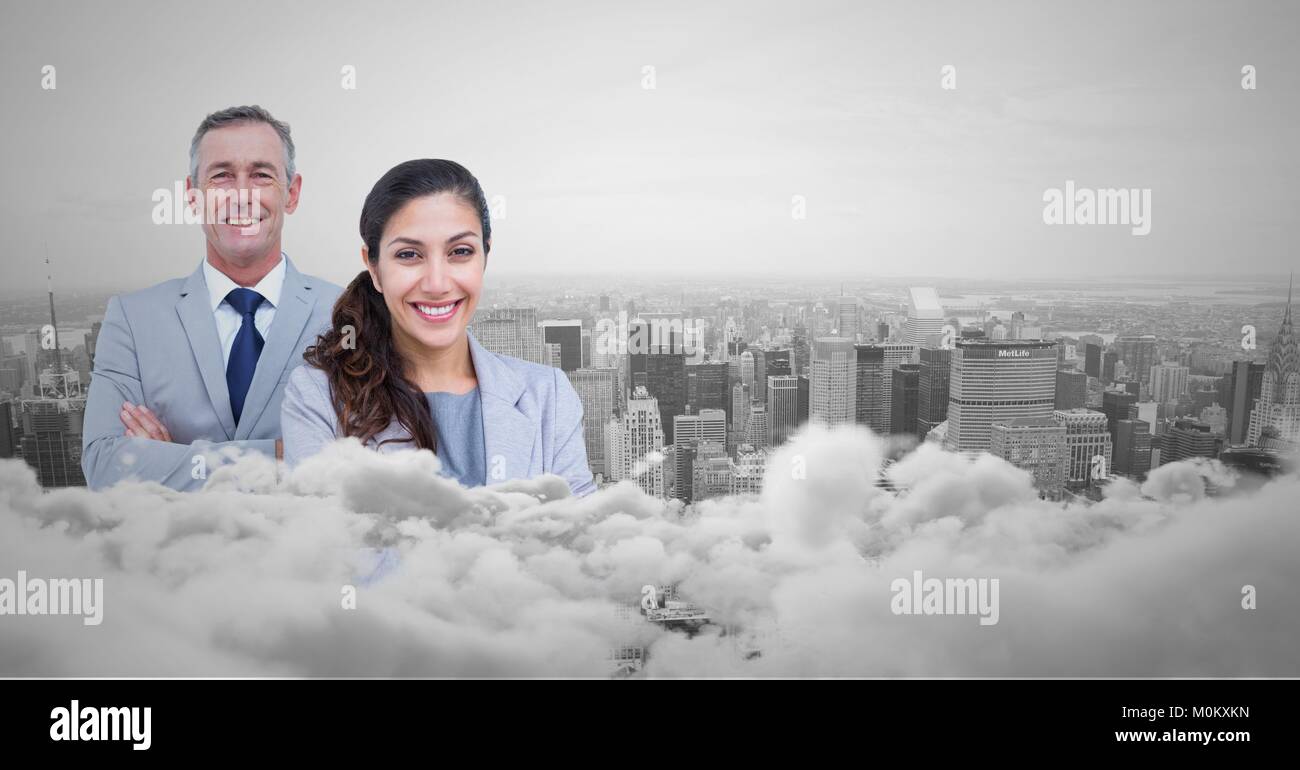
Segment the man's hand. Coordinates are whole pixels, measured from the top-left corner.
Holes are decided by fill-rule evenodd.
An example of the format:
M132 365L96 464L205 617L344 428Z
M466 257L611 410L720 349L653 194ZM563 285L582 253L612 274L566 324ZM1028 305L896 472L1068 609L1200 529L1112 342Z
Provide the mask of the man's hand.
M126 429L126 435L131 437L144 438L167 442L172 441L168 430L159 418L146 407L142 405L136 406L126 402L123 406L119 416Z

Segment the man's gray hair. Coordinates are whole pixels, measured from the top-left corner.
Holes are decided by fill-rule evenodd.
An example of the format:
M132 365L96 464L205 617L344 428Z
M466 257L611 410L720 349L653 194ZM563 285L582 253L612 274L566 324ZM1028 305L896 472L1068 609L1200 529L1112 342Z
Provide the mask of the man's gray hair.
M288 124L276 119L265 109L257 105L232 107L209 114L201 123L192 140L190 148L190 178L197 187L200 183L197 178L198 166L198 149L202 138L209 131L231 125L248 122L256 122L268 124L278 133L284 147L287 183L291 183L295 175L295 150Z

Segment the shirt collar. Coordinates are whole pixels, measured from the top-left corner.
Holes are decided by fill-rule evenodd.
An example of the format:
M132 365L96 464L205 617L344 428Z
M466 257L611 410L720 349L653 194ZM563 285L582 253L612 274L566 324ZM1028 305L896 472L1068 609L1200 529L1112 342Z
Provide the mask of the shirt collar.
M260 294L273 309L279 305L287 269L287 256L282 251L280 260L274 268L253 287L248 287ZM235 282L205 259L203 263L203 270L211 307L214 313L232 290L239 287Z

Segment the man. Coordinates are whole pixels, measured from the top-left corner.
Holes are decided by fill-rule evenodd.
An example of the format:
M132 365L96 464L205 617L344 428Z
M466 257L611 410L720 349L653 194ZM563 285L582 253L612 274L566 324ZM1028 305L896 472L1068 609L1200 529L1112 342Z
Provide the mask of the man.
M339 286L298 272L280 248L284 218L297 209L302 181L294 166L294 146L287 126L256 105L221 110L204 118L191 143L187 194L198 198L206 241L206 260L188 278L176 279L111 299L101 328L85 415L82 463L89 488L100 489L127 478L156 481L178 490L199 489L214 466L230 460L226 447L281 457L280 406L284 384L318 334L328 326Z

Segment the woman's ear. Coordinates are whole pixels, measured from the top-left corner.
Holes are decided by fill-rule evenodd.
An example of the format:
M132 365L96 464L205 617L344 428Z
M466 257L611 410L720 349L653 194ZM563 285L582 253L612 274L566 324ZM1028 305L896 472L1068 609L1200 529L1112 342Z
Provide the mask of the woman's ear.
M372 265L369 259L368 246L362 245L361 254L363 265L369 274L372 284L377 292L382 294L382 290L376 269L377 265Z

